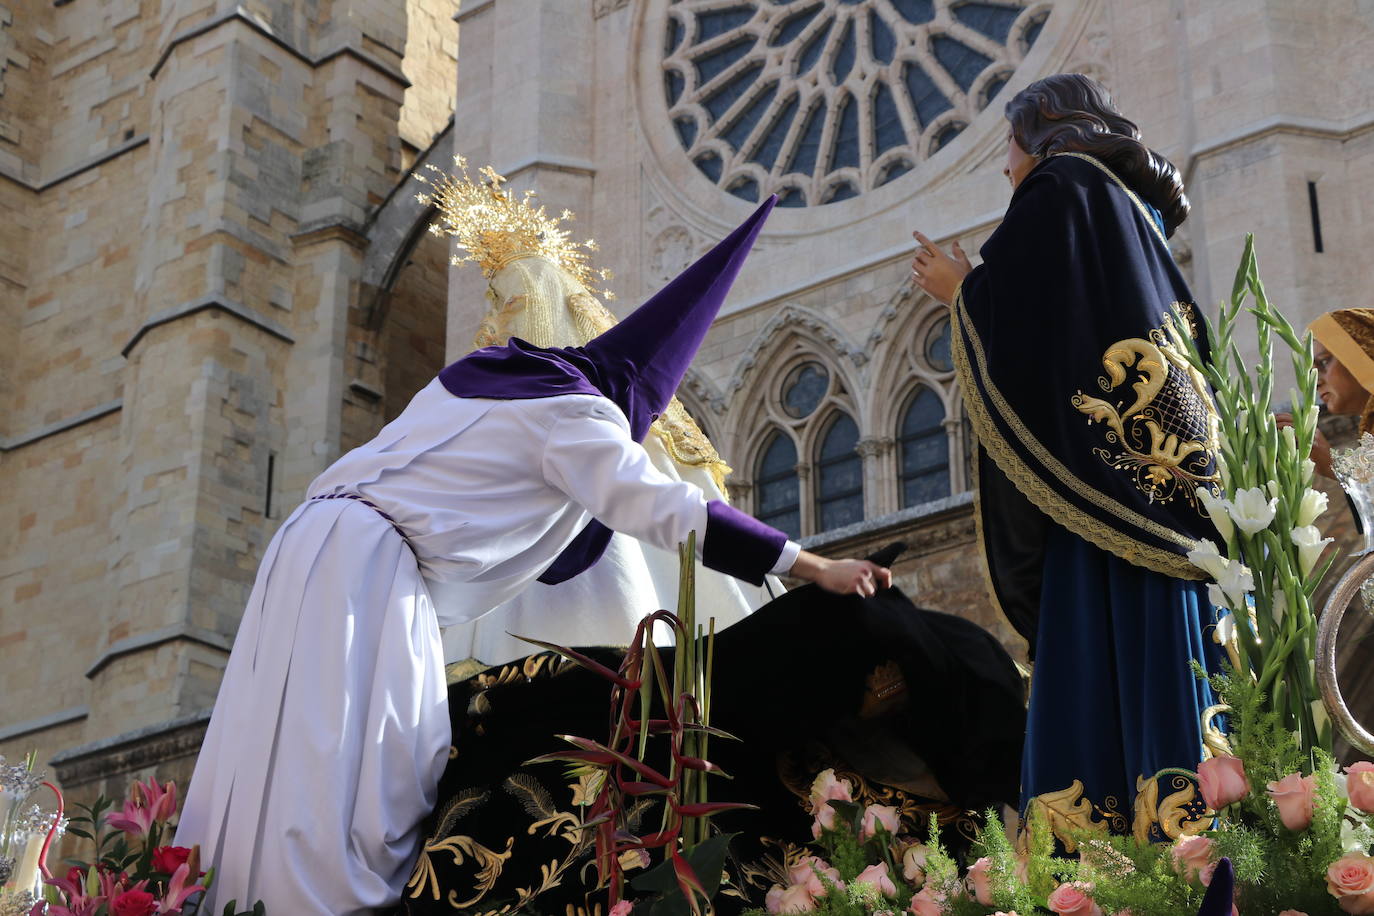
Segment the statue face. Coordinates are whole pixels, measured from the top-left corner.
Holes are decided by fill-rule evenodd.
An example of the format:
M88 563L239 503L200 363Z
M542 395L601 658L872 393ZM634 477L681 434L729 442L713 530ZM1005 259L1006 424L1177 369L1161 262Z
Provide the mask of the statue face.
M1372 395L1359 384L1342 363L1338 361L1320 341L1313 340L1314 362L1318 374L1317 393L1332 414L1360 415Z
M1007 156L1003 171L1004 176L1008 178L1013 190L1016 188L1037 162L1036 158L1024 151L1009 128L1007 132Z

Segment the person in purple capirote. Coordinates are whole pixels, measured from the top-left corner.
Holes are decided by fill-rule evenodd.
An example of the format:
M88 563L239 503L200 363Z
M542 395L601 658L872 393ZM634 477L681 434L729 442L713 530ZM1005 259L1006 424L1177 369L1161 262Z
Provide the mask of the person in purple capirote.
M655 470L639 443L680 383L775 200L771 198L732 234L619 324L580 348L538 348L518 340L477 351L444 369L376 438L344 456L317 478L267 548L227 667L178 830L178 844L198 844L217 876L206 911L262 899L271 913L355 915L399 901L450 750L450 724L440 627L476 619L535 581L562 582L593 565L615 529L670 550L694 532L704 565L758 585L769 572L807 580L835 593L867 596L890 585L890 571L863 560L829 560L804 551L786 535Z

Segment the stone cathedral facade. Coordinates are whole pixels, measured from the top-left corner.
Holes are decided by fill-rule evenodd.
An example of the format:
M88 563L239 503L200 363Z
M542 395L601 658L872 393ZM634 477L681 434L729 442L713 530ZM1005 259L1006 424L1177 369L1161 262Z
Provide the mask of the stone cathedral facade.
M1072 69L1104 80L1147 139L1183 170L1195 208L1172 245L1204 308L1227 292L1246 231L1256 231L1269 292L1295 320L1374 298L1374 2L1362 0L296 0L0 0L0 568L0 752L13 757L35 746L70 790L92 794L148 769L186 779L262 549L312 478L341 453L372 436L445 362L465 353L487 304L479 274L448 267L445 241L430 236L413 171L462 154L577 214L576 230L596 238L622 304L636 302L721 237L769 192L781 200L680 396L735 470L729 484L735 503L827 552L855 555L899 538L910 545L897 579L921 604L970 616L1024 656L1024 647L986 601L972 518L970 439L951 369L945 311L909 283L912 229L975 253L1006 207L1004 100L1038 76Z

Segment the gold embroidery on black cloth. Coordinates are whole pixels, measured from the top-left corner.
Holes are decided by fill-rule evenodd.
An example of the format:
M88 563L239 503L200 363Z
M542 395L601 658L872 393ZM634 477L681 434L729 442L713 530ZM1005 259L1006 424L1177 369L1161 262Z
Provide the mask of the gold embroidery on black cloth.
M1137 565L1181 579L1198 580L1207 576L1181 553L1153 546L1100 522L1059 494L1037 470L1026 463L998 430L992 417L1001 418L1042 469L1079 497L1127 523L1186 550L1196 546L1195 540L1145 517L1117 501L1105 496L1077 477L1034 438L993 383L988 372L986 354L968 316L959 287L952 305L952 328L951 351L968 416L979 441L1012 483L1052 519L1095 545ZM980 395L980 382L987 392L987 401Z
M1168 503L1180 495L1197 511L1197 488L1212 488L1218 479L1213 460L1217 447L1217 416L1204 379L1179 351L1179 342L1170 338L1177 333L1172 326L1150 330L1148 337L1117 340L1103 354L1102 363L1107 375L1097 379L1103 394L1118 393L1133 374L1134 402L1123 399L1114 402L1078 391L1070 400L1073 406L1088 417L1090 424L1102 423L1107 447L1093 447L1092 452L1113 468L1131 473L1136 487L1152 502ZM1189 318L1190 305L1176 302L1173 306Z
M1169 842L1182 836L1200 833L1210 825L1210 813L1202 801L1194 775L1182 770L1168 769L1152 777L1137 776L1135 797L1132 805L1133 819L1129 823L1116 796L1106 796L1100 805L1087 798L1083 781L1076 779L1065 789L1041 794L1031 799L1018 833L1017 848L1023 852L1028 846L1027 828L1032 808L1037 809L1066 853L1073 854L1091 842L1092 837L1111 833L1123 835L1129 831L1138 842ZM1162 781L1171 791L1160 800Z

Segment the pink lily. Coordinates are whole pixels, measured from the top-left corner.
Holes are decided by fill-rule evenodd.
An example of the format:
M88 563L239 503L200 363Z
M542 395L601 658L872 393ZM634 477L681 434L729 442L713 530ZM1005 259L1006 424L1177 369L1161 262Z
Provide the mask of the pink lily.
M157 914L173 914L181 912L181 908L190 896L204 889L196 880L190 878L191 873L189 863L183 863L176 869L169 882L166 893L158 905Z
M154 778L145 783L135 783L130 793L130 797L124 804L122 814L113 812L106 816L107 825L133 836L146 836L154 824L164 823L174 815L176 810L176 788L174 783L169 781L164 789Z
M61 890L65 905L54 904L45 911L52 916L93 916L108 898L103 894L88 896L83 882L72 881L65 878L52 878L45 882Z

